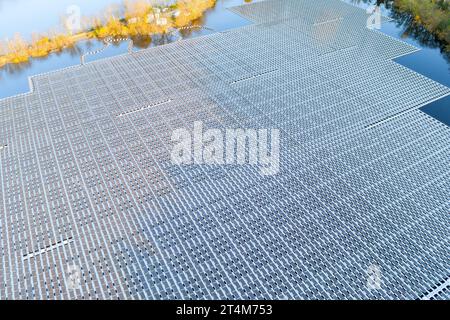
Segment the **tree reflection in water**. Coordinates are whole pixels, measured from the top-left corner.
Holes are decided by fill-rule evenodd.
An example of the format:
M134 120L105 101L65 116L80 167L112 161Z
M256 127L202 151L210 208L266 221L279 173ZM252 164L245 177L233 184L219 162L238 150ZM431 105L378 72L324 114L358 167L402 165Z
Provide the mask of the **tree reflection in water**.
M440 48L443 57L450 63L450 51L445 49L447 44L440 40L423 26L417 23L411 13L399 11L394 5L394 0L347 0L347 2L354 4L363 4L381 6L386 9L389 17L393 19L393 22L398 29L402 30L401 38L411 38L418 42L421 46L431 48Z

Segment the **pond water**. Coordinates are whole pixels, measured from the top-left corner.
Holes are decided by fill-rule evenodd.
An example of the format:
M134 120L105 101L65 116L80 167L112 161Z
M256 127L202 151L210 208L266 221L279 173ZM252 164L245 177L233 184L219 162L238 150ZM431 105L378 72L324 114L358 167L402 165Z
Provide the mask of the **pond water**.
M68 6L75 4L79 6L83 16L91 16L101 13L107 6L122 3L122 0L28 0L0 0L0 39L11 38L17 31L25 38L31 37L31 31L38 32L45 32L61 24L61 18L66 12ZM406 23L403 16L382 5L381 8L384 15L392 17L394 21L382 23L381 31L395 38L400 39L422 49L421 51L396 59L397 62L414 70L432 79L450 87L450 56L441 50L441 45L428 34L422 30L416 30ZM100 49L104 44L98 40L81 41L73 48L38 59L32 59L27 63L15 65L9 65L0 69L0 98L29 91L28 80L29 76L79 64L80 60L80 55L84 52ZM183 38L189 38L248 25L250 22L231 12L226 8L245 3L245 0L218 0L216 6L205 14L199 23L214 30L210 31L206 30L192 31L183 34ZM443 99L422 110L450 125L448 120L450 113L450 105L447 105L448 99ZM88 57L87 61L125 53L127 49L127 43L122 43L110 47L100 54ZM176 40L178 36L171 37L153 37L151 42L136 43L138 47L142 48L164 44ZM371 5L372 0L341 0L363 8Z
M393 19L392 21L382 23L380 31L395 38L404 41L421 49L420 51L395 59L396 62L407 67L444 85L450 87L450 53L445 53L442 49L442 44L435 40L434 37L424 30L416 28L407 22L406 15L396 12L382 4L381 9L382 14ZM446 97L421 108L422 111L450 126L450 98ZM367 8L377 1L374 0L341 0L363 8Z
M82 15L94 16L110 5L123 3L123 0L57 0L0 0L0 39L11 38L17 31L26 39L31 38L31 31L43 33L61 24L61 18L66 12L67 7L74 4L80 7ZM10 64L0 69L0 98L2 98L29 91L28 77L34 75L80 64L80 57L82 53L99 49L103 47L103 42L96 40L80 41L72 48L41 58L35 58L26 63L18 64ZM183 31L183 38L191 38L248 25L249 21L231 12L226 8L243 4L245 0L218 0L216 6L207 12L197 23L214 30L212 31L204 29L200 30ZM128 43L122 42L108 47L104 52L86 58L86 62L120 54L127 53ZM137 49L160 45L179 39L178 34L171 37L152 37L152 41L136 43Z

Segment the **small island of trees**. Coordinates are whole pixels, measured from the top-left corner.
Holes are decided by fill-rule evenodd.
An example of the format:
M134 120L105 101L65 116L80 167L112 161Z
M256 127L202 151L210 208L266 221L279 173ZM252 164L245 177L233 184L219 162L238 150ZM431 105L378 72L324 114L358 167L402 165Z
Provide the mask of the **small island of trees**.
M193 21L197 20L209 9L215 6L217 0L179 0L167 7L153 6L147 1L143 0L137 0L133 1L125 1L122 8L124 13L124 17L118 17L117 13L112 13L104 19L96 18L90 19L83 24L90 26L83 31L73 34L68 31L64 33L52 32L47 35L32 34L31 42L25 41L20 34L16 34L11 40L0 42L0 67L10 64L15 64L29 61L32 58L43 57L55 52L71 47L77 42L81 40L92 39L103 39L109 37L131 38L141 36L149 36L157 34L164 34L175 28L182 28L191 25Z

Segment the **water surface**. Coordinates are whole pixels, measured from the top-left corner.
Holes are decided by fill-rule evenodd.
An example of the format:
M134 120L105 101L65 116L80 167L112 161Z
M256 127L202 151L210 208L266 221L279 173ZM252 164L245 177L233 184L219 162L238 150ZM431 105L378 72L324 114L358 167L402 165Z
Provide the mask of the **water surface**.
M18 31L26 40L31 37L32 31L43 33L61 24L61 18L66 12L67 7L74 4L80 7L82 16L96 16L110 5L117 5L124 2L120 0L57 0L0 0L0 39L10 38ZM80 64L80 57L82 53L99 49L103 47L103 42L94 39L86 41L81 41L72 48L41 58L32 58L29 62L20 64L10 64L0 69L0 98L11 96L29 91L28 77L34 75ZM245 0L218 0L216 6L207 12L200 20L195 23L205 26L214 30L197 30L183 31L182 38L186 39L240 27L250 24L249 21L231 12L227 8L243 4ZM94 56L87 56L86 62L125 53L127 52L128 43L124 42L109 47L101 53ZM152 41L142 41L136 44L135 50L165 44L179 39L179 35L166 36L152 36Z
M382 23L380 31L397 39L399 39L421 49L420 51L395 59L396 62L409 68L450 88L450 53L443 52L443 44L436 40L432 35L421 28L419 29L409 23L406 15L392 10L382 5L380 5L382 14L393 19L392 21ZM440 121L450 126L450 98L448 97L434 102L420 109ZM367 8L377 1L373 0L341 0L363 8Z

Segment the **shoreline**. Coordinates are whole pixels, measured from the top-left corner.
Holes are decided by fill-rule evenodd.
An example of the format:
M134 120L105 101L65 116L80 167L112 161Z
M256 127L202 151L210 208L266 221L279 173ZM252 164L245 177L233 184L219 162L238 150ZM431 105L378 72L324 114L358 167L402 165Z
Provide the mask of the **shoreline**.
M208 10L213 8L217 4L217 0L198 0L190 2L188 7L182 0L178 2L170 8L178 10L178 15L173 14L174 11L160 16L158 8L154 8L149 5L143 12L139 12L131 17L126 13L124 18L109 17L106 22L101 23L97 22L91 30L87 31L82 31L73 35L67 34L58 34L52 37L44 36L33 40L32 43L27 43L21 39L19 34L15 39L8 42L5 47L7 51L2 55L0 55L0 69L8 65L19 64L28 62L33 58L42 58L69 48L84 40L94 39L101 41L109 37L116 38L123 38L150 37L160 34L164 34L173 28L178 29L185 28L191 25L196 20L202 17ZM149 21L150 15L153 19Z

